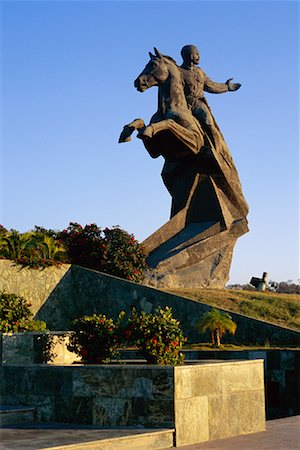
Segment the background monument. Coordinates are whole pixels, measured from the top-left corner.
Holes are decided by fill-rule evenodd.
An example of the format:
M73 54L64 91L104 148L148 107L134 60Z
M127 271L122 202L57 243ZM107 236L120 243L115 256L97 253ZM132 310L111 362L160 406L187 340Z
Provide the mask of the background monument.
M128 142L134 130L138 130L138 135L152 158L163 156L165 161L161 176L172 198L171 219L143 242L149 252L148 263L152 270L147 283L159 287L223 287L228 279L233 250L237 238L248 231L247 220L248 206L244 198L236 169L228 148L204 96L204 92L219 93L238 90L241 85L229 79L224 83L215 83L197 66L200 58L196 46L189 45L182 48L183 63L180 67L171 57L163 55L154 47L155 54L149 53L150 60L134 83L138 91L143 92L153 86L158 86L158 110L152 117L147 127L142 119L137 119L125 126L120 136L119 142Z

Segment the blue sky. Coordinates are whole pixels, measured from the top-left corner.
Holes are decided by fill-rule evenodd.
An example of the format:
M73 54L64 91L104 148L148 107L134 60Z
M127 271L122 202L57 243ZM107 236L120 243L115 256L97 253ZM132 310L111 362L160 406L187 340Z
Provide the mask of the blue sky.
M200 65L213 80L223 82L230 77L243 85L238 92L206 96L233 156L250 210L248 218L250 231L236 244L229 283L244 283L266 271L276 281L299 278L299 200L299 166L298 162L299 122L299 3L295 1L56 1L10 1L1 3L2 37L2 114L1 191L2 195L1 222L5 227L26 231L37 225L63 230L71 220L83 224L96 222L101 227L119 225L142 241L169 219L170 197L160 177L164 159L151 159L140 141L135 138L128 144L118 144L118 137L124 124L139 116L148 122L157 107L157 88L139 94L133 86L133 81L148 61L148 51L156 47L181 63L180 50L183 45L194 44L199 48L201 56Z

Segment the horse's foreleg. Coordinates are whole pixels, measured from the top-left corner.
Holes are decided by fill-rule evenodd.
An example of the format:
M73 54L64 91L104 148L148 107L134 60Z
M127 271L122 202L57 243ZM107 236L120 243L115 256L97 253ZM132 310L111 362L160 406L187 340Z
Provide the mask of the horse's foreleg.
M132 133L136 130L142 130L145 128L145 124L143 120L139 118L140 119L136 119L130 123L124 126L119 138L119 143L132 141L131 140L131 137Z

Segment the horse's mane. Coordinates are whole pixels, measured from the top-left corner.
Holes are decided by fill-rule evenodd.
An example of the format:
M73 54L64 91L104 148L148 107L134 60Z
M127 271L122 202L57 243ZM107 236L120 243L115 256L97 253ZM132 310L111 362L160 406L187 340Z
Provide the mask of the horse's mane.
M170 56L166 55L163 55L163 57L169 60L175 64L177 66L178 66L176 61Z

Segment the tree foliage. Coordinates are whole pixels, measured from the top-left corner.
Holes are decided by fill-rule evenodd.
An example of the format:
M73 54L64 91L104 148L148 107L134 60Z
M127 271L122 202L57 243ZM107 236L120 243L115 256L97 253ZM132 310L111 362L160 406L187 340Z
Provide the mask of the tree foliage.
M79 223L71 222L68 228L62 231L48 230L42 227L35 226L34 230L24 233L20 233L16 230L7 231L4 227L0 226L0 258L12 260L19 264L33 268L43 268L65 262L75 264L129 280L139 282L143 279L144 272L147 267L146 260L146 252L144 246L136 240L134 236L119 227L101 229L95 224L90 224L83 227Z
M16 230L13 229L4 233L0 234L0 257L14 261L19 264L33 268L47 267L61 262L65 262L67 258L66 251L63 245L60 241L41 231L32 231L24 233L20 233Z
M220 347L222 337L227 331L232 334L235 334L237 326L235 322L233 322L231 316L227 313L221 311L215 308L212 308L211 311L205 313L201 319L196 326L198 330L202 333L208 331L212 332L211 333L212 346Z
M46 325L43 321L31 319L33 315L29 308L32 305L22 297L18 296L14 294L8 294L0 291L0 332L5 333L10 332L43 331L46 329Z
M112 228L106 228L103 230L95 224L91 224L84 227L77 223L70 223L69 227L60 233L59 237L67 248L70 263L79 265L105 273L129 280L137 282L141 281L146 267L146 252L144 246L137 241L133 235L128 233L117 226Z

